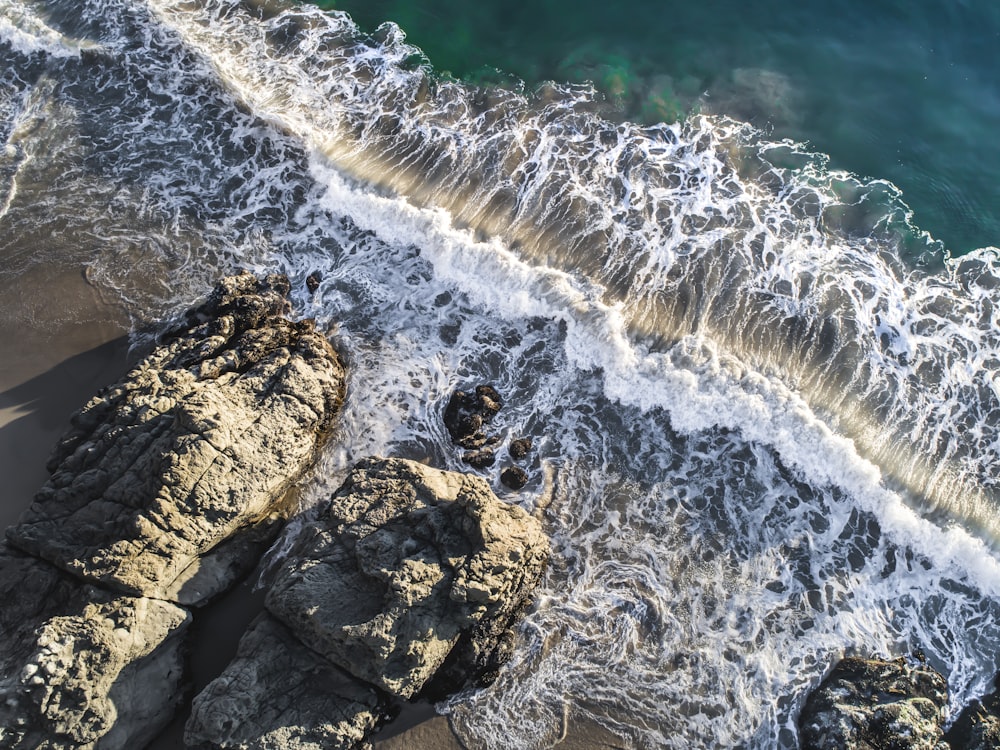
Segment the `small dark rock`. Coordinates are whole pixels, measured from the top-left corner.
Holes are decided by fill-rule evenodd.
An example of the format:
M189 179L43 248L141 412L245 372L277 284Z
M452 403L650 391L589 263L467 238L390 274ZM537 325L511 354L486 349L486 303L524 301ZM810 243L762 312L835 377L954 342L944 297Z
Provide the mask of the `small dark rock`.
M314 271L307 276L306 281L306 285L309 292L311 294L315 293L319 287L320 283L322 280L322 274L318 271Z
M533 444L531 438L519 438L512 441L509 446L509 453L512 459L517 460L523 460L532 448Z
M490 448L483 448L469 451L463 453L462 460L475 468L482 469L492 466L496 460L495 452Z
M528 480L528 476L526 472L519 467L511 466L505 468L501 473L500 478L501 482L510 489L518 490L524 487Z
M490 385L478 385L474 392L456 391L452 394L444 413L444 422L454 443L468 449L478 448L486 444L488 439L481 429L501 410L502 402L499 393Z

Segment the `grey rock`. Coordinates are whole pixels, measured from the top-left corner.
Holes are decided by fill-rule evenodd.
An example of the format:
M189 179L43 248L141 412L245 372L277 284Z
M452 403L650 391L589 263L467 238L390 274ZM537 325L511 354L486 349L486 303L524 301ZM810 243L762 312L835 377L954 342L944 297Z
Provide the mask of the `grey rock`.
M498 501L483 478L433 469L413 462L396 459L367 459L356 465L320 520L302 528L266 599L266 607L289 626L303 642L354 675L402 698L412 698L424 689L447 691L466 683L488 679L511 645L510 626L529 604L548 557L548 543L537 521L520 508ZM447 664L444 683L434 677Z
M12 750L100 748L106 750L141 748L171 719L180 692L182 675L182 637L191 619L185 610L165 601L117 595L83 583L47 564L0 544L0 706L0 748Z
M947 683L941 675L929 667L909 667L904 660L888 661L847 657L837 664L831 673L809 697L798 720L802 750L949 750L943 738L948 700Z
M288 490L309 466L331 430L344 393L344 370L331 346L309 320L296 323L286 320L288 283L284 276L256 277L245 273L221 281L206 303L190 312L186 320L116 385L90 401L73 419L71 429L59 443L50 462L51 476L19 523L6 532L11 543L85 579L124 593L199 605L226 588L252 567L286 515Z
M1000 689L973 701L963 709L945 736L946 740L953 750L994 750L1000 747ZM1000 674L995 680L996 687L1000 688Z
M194 749L261 750L279 747L283 750L351 750L365 746L366 739L386 718L387 697L373 687L345 673L299 642L286 627L269 615L263 613L250 627L242 639L235 659L218 678L208 685L195 699L185 733L185 744Z

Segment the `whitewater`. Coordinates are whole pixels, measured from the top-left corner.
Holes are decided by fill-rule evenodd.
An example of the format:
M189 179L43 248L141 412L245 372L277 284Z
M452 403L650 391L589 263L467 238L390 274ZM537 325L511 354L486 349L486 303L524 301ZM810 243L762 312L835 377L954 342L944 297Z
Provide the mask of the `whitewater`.
M517 750L553 746L569 717L592 719L642 748L795 748L795 719L808 691L845 652L897 657L920 650L948 679L954 708L985 690L1000 666L1000 524L997 520L1000 329L995 318L1000 261L996 247L952 259L912 224L903 197L893 185L832 170L823 156L721 116L692 116L682 123L646 125L615 121L592 88L551 83L534 92L482 89L441 76L395 25L363 34L347 15L276 2L221 0L0 1L0 274L9 284L51 265L75 269L128 316L136 348L237 267L290 275L297 314L315 318L345 352L352 375L339 430L304 495L305 508L330 495L354 460L376 454L414 458L465 471L440 417L452 390L491 382L507 401L497 427L507 439L528 435L536 442L528 487L512 494L487 470L498 494L540 515L556 551L537 603L521 629L515 658L490 689L464 694L439 707L467 747ZM5 302L4 321L28 314ZM315 295L305 290L311 272L322 278Z

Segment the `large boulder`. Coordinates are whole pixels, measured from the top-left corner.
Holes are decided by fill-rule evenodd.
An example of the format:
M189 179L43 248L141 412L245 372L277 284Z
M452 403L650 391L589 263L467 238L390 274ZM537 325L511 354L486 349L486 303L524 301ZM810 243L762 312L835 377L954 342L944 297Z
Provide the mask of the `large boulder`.
M117 384L93 399L73 418L72 428L59 443L48 466L53 473L19 523L7 530L8 539L19 548L46 559L77 576L125 594L159 598L197 606L226 588L251 568L276 533L287 510L289 488L311 464L329 433L344 394L345 372L331 346L310 321L292 322L285 318L289 283L283 275L260 280L247 273L221 281L205 304L191 311L184 322Z
M186 610L165 601L114 594L81 582L44 561L29 557L0 544L0 695L0 748L12 750L101 748L107 750L141 748L170 720L180 694L183 668L182 637L191 619Z
M353 677L331 664L297 640L284 625L265 613L255 620L241 640L236 657L223 673L195 698L185 733L185 744L192 749L265 750L272 747L287 750L350 750L364 746L366 739L387 717L385 696L372 686Z
M928 667L909 667L904 660L887 661L849 657L839 662L816 690L808 698L799 719L801 750L949 750L943 739L948 700L947 683L941 675Z
M529 604L548 558L548 543L537 521L519 507L500 502L480 477L437 470L417 463L396 459L368 459L356 465L319 521L303 527L266 598L266 606L305 643L338 666L396 696L409 699L424 691L444 694L465 684L489 681L511 646L510 627Z

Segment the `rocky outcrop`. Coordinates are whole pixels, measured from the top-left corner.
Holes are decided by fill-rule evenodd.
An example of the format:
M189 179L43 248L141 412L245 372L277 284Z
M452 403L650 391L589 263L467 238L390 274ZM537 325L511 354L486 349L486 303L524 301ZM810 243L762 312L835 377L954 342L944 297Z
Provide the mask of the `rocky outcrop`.
M126 594L161 598L197 606L245 575L276 532L285 513L282 501L290 487L310 464L329 433L344 392L344 371L326 339L315 330L311 321L293 322L286 319L288 282L284 276L256 277L243 274L225 279L202 306L188 314L186 322L113 387L90 401L73 419L72 428L59 443L50 463L51 476L19 524L7 530L8 539L21 549L44 558L82 578Z
M0 748L108 749L144 747L170 719L182 691L184 635L192 616L180 604L201 605L246 574L273 539L287 511L290 489L312 462L331 429L344 392L344 370L331 346L309 321L295 323L286 319L288 282L282 275L262 279L243 274L227 279L120 382L95 397L75 417L49 463L51 475L0 551Z
M0 748L24 750L39 748L91 748L99 741L101 750L142 748L169 721L180 693L182 674L182 639L191 618L183 608L160 600L119 595L80 582L46 562L4 547L0 548L0 696Z
M802 750L949 750L942 738L948 700L947 683L941 675L927 667L909 667L904 660L886 661L848 657L839 662L825 680L809 697L802 711L799 723Z
M258 750L269 748L324 750L359 747L386 717L387 701L381 692L332 665L305 646L272 616L263 613L250 627L242 639L235 659L220 677L213 682L195 699L185 735L186 745L197 750L215 748Z
M513 645L511 627L528 606L548 558L548 543L535 519L518 507L498 501L483 478L438 470L406 460L370 458L357 464L319 519L300 530L268 593L265 606L299 639L314 663L326 670L335 666L375 687L386 698L442 697L462 686L489 682ZM197 699L197 709L187 728L189 738L213 747L261 747L265 735L298 736L316 721L292 708L273 711L274 694L306 692L298 668L279 676L273 671L271 658L256 647L257 629L273 626L259 624L241 646L241 657ZM220 725L238 712L240 716L265 715L270 723L253 722L253 730L232 744L232 729ZM312 740L295 740L282 748L306 748ZM354 748L353 734L348 742L323 747ZM255 687L266 674L269 690Z
M468 449L480 448L491 439L483 430L500 410L503 402L498 392L491 385L477 385L473 392L455 391L451 396L444 412L444 423L453 441L462 447Z
M472 633L482 621L498 621L505 630L530 599L548 556L547 542L534 519L518 507L499 502L483 479L474 476L436 470L413 462L394 459L373 459L360 462L334 497L323 520L304 529L266 599L268 609L289 626L302 641L348 671L403 699L415 696L429 682L464 635ZM476 661L489 662L488 654L503 644L482 642L476 646Z
M503 401L498 391L492 385L480 384L471 391L456 390L451 395L443 413L443 421L453 443L465 449L461 457L462 461L479 470L487 470L497 462L497 449L503 440L499 434L488 434L487 429L494 418L501 410ZM527 472L520 467L507 465L500 472L500 483L512 490L521 490L529 480ZM529 437L519 437L511 440L508 446L508 454L511 460L523 461L533 448L533 440Z

